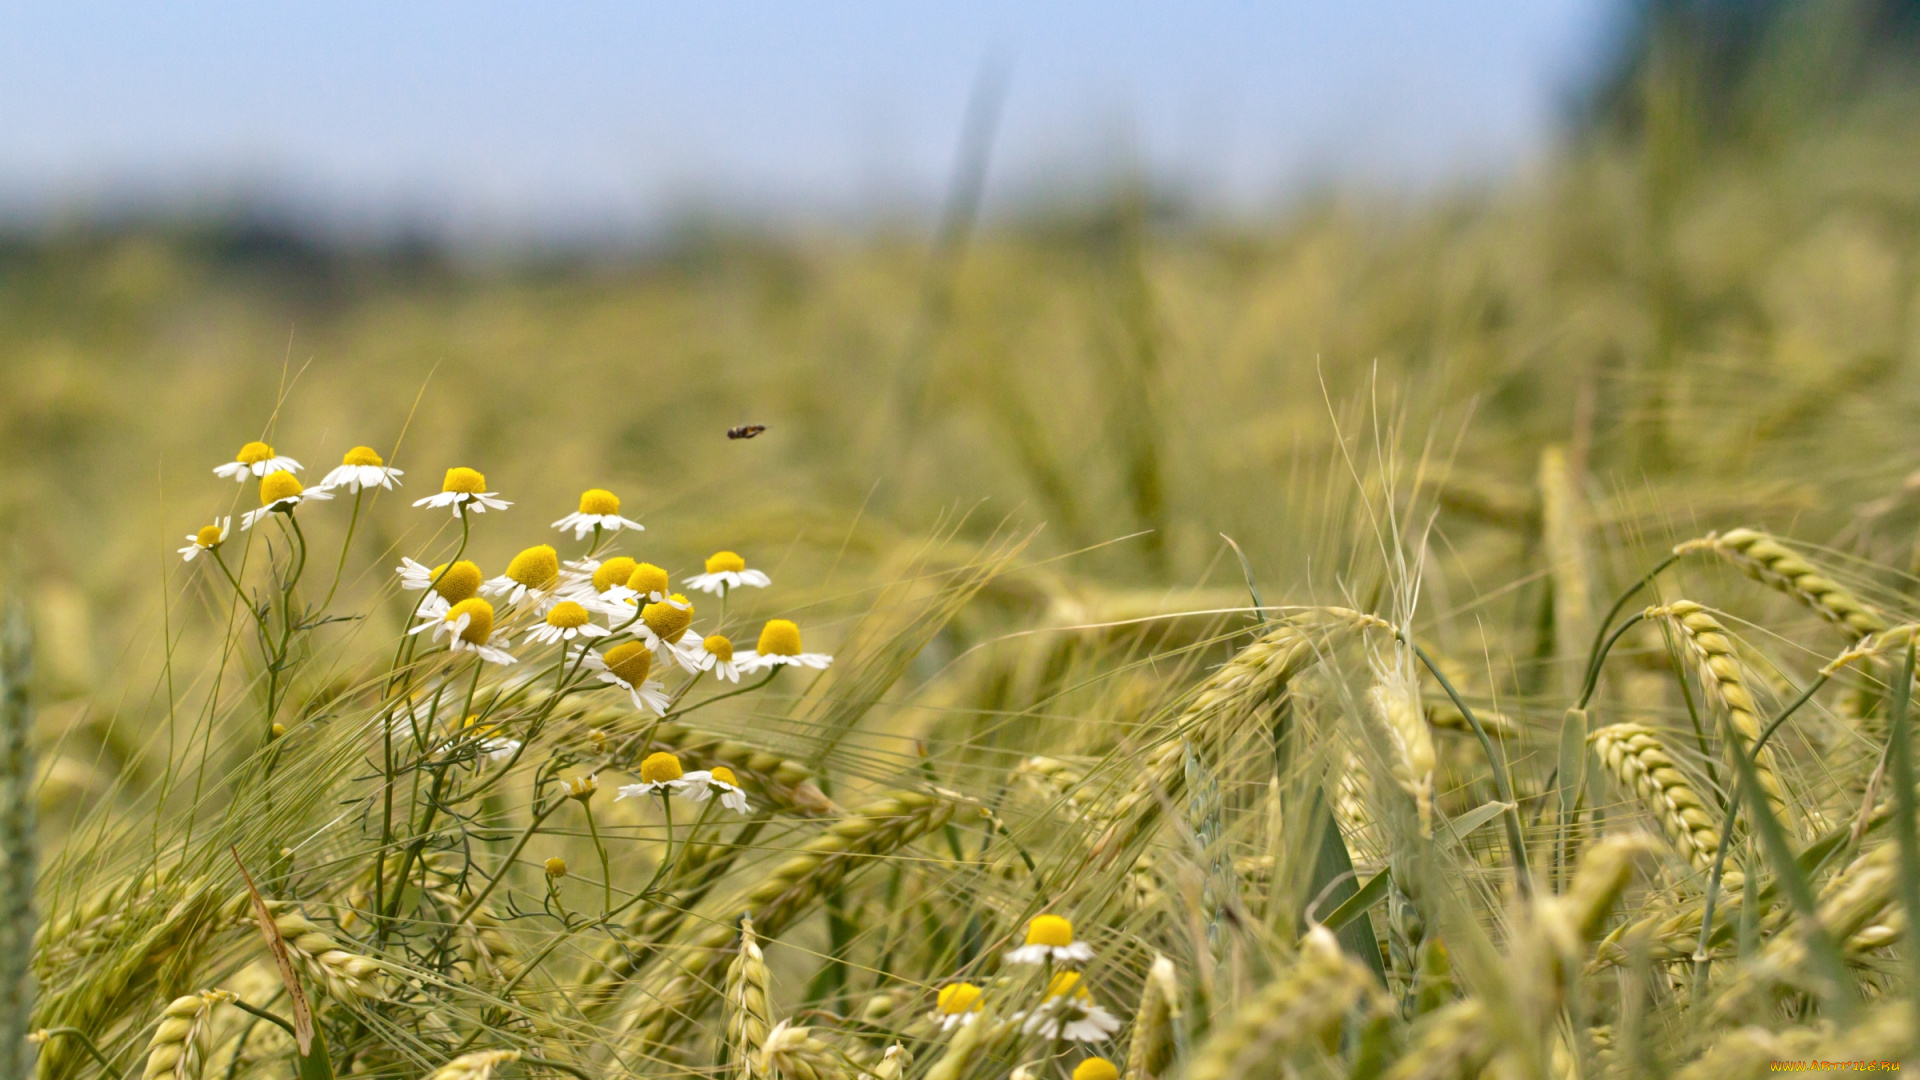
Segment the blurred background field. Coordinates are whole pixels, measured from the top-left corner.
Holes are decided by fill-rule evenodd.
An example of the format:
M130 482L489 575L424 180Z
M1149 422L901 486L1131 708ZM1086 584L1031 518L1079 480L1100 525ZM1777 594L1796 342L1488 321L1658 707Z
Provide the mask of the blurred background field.
M1710 528L1760 524L1857 558L1914 566L1916 298L1920 298L1920 141L1907 4L1827 3L1655 7L1628 20L1618 57L1585 87L1544 164L1517 174L1412 194L1330 184L1268 215L1219 214L1151 175L1123 170L1083 192L980 219L966 197L985 155L962 148L944 217L859 225L691 221L636 245L465 248L442 237L340 237L275 214L185 212L28 222L0 241L0 516L9 585L32 599L55 805L104 785L145 743L159 658L152 635L162 595L186 597L176 634L215 629L213 595L171 555L181 536L253 495L207 475L243 441L264 435L320 475L350 445L372 443L408 472L404 498L430 493L447 465L474 465L517 507L475 542L490 574L591 485L617 489L650 529L643 550L681 575L712 548L735 547L801 589L831 637L836 602L895 576L931 534L965 547L1040 528L1021 557L1034 584L948 629L916 669L924 679L981 641L1040 627L1244 604L1244 576L1222 534L1238 540L1269 604L1356 599L1354 509L1391 481L1401 502L1439 515L1428 586L1435 617L1468 637L1529 629L1551 614L1542 549L1541 470L1568 466L1596 543L1627 562ZM399 553L420 548L445 519L390 511L369 521L417 523L366 548L348 581L372 605ZM1513 670L1497 688L1522 707L1544 676ZM751 442L723 436L741 422L768 426ZM1602 564L1595 589L1631 570Z

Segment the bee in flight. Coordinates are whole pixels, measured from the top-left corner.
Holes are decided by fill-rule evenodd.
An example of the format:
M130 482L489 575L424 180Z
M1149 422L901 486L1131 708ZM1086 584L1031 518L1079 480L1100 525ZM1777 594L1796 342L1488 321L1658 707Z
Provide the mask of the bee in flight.
M766 426L759 424L748 424L733 427L727 430L727 437L731 440L750 439L760 434L766 430Z

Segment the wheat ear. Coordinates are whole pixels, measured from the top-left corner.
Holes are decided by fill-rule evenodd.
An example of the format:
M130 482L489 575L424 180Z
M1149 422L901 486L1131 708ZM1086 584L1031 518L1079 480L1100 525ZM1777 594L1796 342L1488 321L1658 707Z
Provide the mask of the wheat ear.
M768 1033L765 1044L756 1060L758 1075L774 1080L849 1080L852 1074L839 1054L828 1044L811 1036L811 1028L792 1025L791 1021L783 1020Z
M1721 840L1715 817L1672 759L1658 735L1651 729L1635 723L1623 723L1597 729L1587 737L1601 763L1620 786L1634 794L1659 822L1666 839L1697 869L1709 869Z
M838 821L800 847L794 855L765 873L758 883L731 901L726 910L748 912L762 934L771 940L811 909L825 893L853 873L948 823L957 807L949 800L917 792L899 791L878 799ZM629 1027L645 1041L659 1044L696 1017L713 985L717 967L734 935L729 924L709 923L684 944L678 968L644 988L644 1001Z
M1246 1075L1261 1062L1279 1061L1336 1026L1355 1005L1378 998L1383 993L1366 968L1342 952L1332 932L1315 925L1303 939L1296 963L1235 1012L1232 1018L1198 1049L1183 1075L1184 1080L1229 1080Z
M1126 1059L1125 1080L1152 1080L1163 1072L1171 1059L1175 1044L1173 1027L1180 1014L1180 992L1176 970L1169 958L1156 954L1147 974L1131 1031Z
M522 1055L518 1050L494 1050L468 1053L452 1059L430 1074L428 1080L489 1080L499 1067L519 1060Z
M1484 1004L1476 997L1451 1003L1425 1016L1414 1027L1411 1040L1404 1052L1384 1074L1384 1080L1456 1080L1463 1077L1476 1077L1492 1057L1494 1045L1490 1021Z
M881 1060L868 1071L873 1080L904 1080L914 1060L913 1056L903 1045L896 1043L886 1047Z
M339 1001L380 998L381 966L370 958L343 949L334 938L289 901L271 900L266 902L277 930L293 957L327 996ZM248 898L243 894L231 908L234 912L247 910Z
M1885 844L1855 859L1823 888L1817 911L1818 924L1836 940L1852 944L1852 939L1875 926L1893 903L1899 879L1898 845ZM1781 988L1799 985L1810 959L1804 937L1795 933L1778 933L1751 959L1742 965L1714 1005L1714 1015L1722 1020L1739 1014L1757 1000L1765 998ZM1882 943L1876 933L1863 943L1866 948Z
M1176 804L1185 794L1185 747L1191 742L1214 750L1223 745L1255 709L1278 698L1301 671L1318 659L1327 633L1372 628L1392 632L1393 626L1378 617L1342 608L1320 608L1288 619L1239 652L1204 681L1171 727L1170 735L1148 754L1144 766L1137 770L1135 782L1119 800L1114 823L1096 844L1096 853L1108 857L1136 841L1157 821L1163 798Z
M1729 635L1724 626L1699 603L1683 600L1661 607L1649 608L1646 614L1649 619L1667 618L1675 628L1682 648L1696 666L1699 680L1709 697L1720 705L1726 718L1731 742L1744 752L1759 738L1762 724ZM1757 780L1773 811L1783 823L1788 821L1786 792L1774 764L1772 746L1763 748L1754 763Z
M1882 613L1822 574L1812 564L1771 535L1748 528L1738 528L1723 534L1713 534L1675 546L1675 555L1705 550L1731 563L1747 575L1797 599L1826 620L1858 636L1886 631L1889 625Z
M724 990L727 1046L735 1064L734 1075L739 1080L753 1080L755 1061L767 1044L771 1024L769 997L770 975L750 919L742 919L738 951L728 968Z
M149 1042L142 1080L199 1080L206 1034L216 1006L233 1000L233 994L223 991L207 991L177 998L163 1010L160 1022Z
M1436 757L1433 739L1420 703L1417 680L1395 669L1378 680L1368 691L1370 710L1384 733L1393 752L1390 765L1394 781L1415 803L1422 836L1430 836L1433 804L1433 779Z

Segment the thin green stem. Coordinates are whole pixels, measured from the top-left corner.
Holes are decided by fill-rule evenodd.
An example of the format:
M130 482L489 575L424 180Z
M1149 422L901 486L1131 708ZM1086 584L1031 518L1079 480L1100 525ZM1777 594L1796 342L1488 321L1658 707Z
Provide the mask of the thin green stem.
M360 515L364 490L356 491L348 529L343 541L334 579L325 598L320 606L321 611L327 610L336 593L343 576L345 563L357 528L357 522Z
M506 856L498 871L475 896L453 921L454 928L467 922L510 872L520 853L530 841L546 818L567 800L568 796L560 796L544 807L537 808L534 816Z
M1605 658L1615 644L1635 625L1645 619L1645 612L1638 612L1626 619L1611 636L1607 637L1590 658L1586 676L1578 703L1575 707L1585 710L1597 688L1600 674L1604 666Z
M1720 837L1703 902L1702 925L1693 959L1695 964L1694 981L1696 1001L1704 992L1710 972L1709 946L1714 929L1717 897L1720 891L1740 802L1749 795L1751 767L1742 770L1736 781L1736 788L1725 809ZM1754 741L1750 753L1756 758L1775 732L1825 685L1831 676L1823 673L1813 680L1803 692L1770 721ZM1743 912L1753 909L1758 882L1750 873L1743 886ZM1737 757L1741 750L1736 746L1730 748Z
M612 907L610 862L607 850L598 832L596 822L588 799L582 798L580 803L588 824L591 837L601 865L603 876L603 916L611 915Z
M1466 704L1450 681L1424 649L1410 639L1402 637L1434 676L1457 709L1467 721L1480 743L1493 775L1497 796L1506 807L1502 816L1515 870L1517 886L1522 896L1531 895L1532 887L1522 824L1512 790L1504 758L1471 708Z
M1651 584L1656 577L1677 562L1681 557L1679 553L1670 554L1618 597L1596 628L1587 668L1589 681L1597 677L1594 673L1603 652L1601 646L1613 621L1631 600L1642 590Z
M73 1039L81 1043L82 1047L96 1060L107 1074L115 1080L120 1080L122 1074L99 1049L90 1037L82 1030L74 1027L63 1026L43 1029L39 1032L48 1039L57 1037Z
M219 553L218 548L208 550L210 554L230 583L241 603L245 605L258 626L263 642L263 651L270 634L263 617L248 600L238 580Z

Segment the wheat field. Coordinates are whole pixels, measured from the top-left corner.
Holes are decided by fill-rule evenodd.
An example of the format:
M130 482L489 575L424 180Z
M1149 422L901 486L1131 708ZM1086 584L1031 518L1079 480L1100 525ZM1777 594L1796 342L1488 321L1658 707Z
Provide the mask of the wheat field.
M1259 226L1187 217L1130 188L1087 210L981 226L960 255L893 234L695 235L638 259L420 259L164 229L53 232L0 247L0 506L13 608L0 627L5 957L34 987L0 1001L14 1071L53 1080L609 1076L807 1080L1738 1077L1802 1061L1896 1063L1910 1053L1919 980L1905 930L1920 895L1910 711L1920 579L1920 452L1914 441L1920 142L1899 109L1878 101L1783 146L1595 140L1512 185L1419 203L1334 195Z

